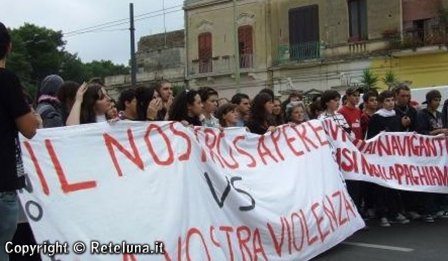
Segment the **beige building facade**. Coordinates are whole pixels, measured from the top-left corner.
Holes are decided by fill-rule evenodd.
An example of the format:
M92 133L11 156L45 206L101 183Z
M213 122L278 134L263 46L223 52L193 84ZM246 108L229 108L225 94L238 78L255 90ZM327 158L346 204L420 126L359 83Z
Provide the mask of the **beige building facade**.
M306 92L310 90L343 89L360 83L363 70L370 69L381 76L388 70L396 70L392 65L397 63L396 53L406 48L411 50L411 55L426 55L426 51L419 51L419 47L432 45L441 47L448 42L440 11L447 7L447 0L426 0L424 8L419 0L237 0L235 9L232 0L186 0L184 4L186 27L186 60L187 68L186 79L190 87L210 86L216 88L223 97L230 97L239 90L252 96L265 87L273 88L278 95L294 89ZM238 90L235 64L240 64L240 87ZM434 48L436 54L443 55L447 48ZM438 33L439 42L426 41ZM390 61L390 65L384 62L378 67L377 59ZM234 63L236 50L238 50L239 62ZM238 48L235 47L235 35L238 39ZM247 38L247 26L252 36Z
M232 1L204 1L186 1L184 6L186 19L187 80L192 88L204 86L209 86L217 89L222 97L231 97L236 91L236 64L240 65L240 90L245 93L252 94L269 85L270 78L268 69L272 62L270 33L265 29L269 27L268 14L268 7L264 1L254 0L244 0L238 1L235 14ZM235 59L235 36L239 36L239 59ZM237 25L235 30L234 23L235 19ZM209 42L207 37L211 38Z

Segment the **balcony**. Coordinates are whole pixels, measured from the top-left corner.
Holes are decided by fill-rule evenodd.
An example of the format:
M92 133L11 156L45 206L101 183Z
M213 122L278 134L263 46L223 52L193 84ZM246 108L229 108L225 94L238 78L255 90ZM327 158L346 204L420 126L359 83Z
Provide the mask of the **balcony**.
M243 69L249 68L253 68L254 64L254 55L252 54L240 54L240 68Z
M198 59L194 60L190 63L189 75L195 77L210 77L220 75L233 74L235 71L235 59L233 55L225 55L221 56L217 56L212 58L207 61L203 61ZM254 66L254 54L241 54L239 63L241 72L250 71Z
M448 35L445 31L437 29L438 30L409 30L403 34L402 48L415 48L427 46L442 45L448 44Z
M278 50L277 61L281 63L289 61L302 61L312 59L320 58L321 54L321 46L320 42L310 42L294 45L283 45L279 46Z
M198 72L201 73L209 73L213 71L213 64L211 58L210 60L204 61L200 60L198 63Z

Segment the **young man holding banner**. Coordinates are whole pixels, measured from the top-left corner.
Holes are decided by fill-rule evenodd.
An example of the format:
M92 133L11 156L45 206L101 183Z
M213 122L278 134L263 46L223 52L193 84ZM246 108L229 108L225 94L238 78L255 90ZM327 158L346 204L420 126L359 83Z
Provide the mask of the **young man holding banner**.
M26 137L31 138L34 136L39 125L39 120L26 101L19 80L15 74L5 68L7 55L11 50L11 38L8 31L4 25L0 22L0 86L2 94L0 97L0 163L1 168L0 175L0 260L9 260L8 256L4 248L6 243L12 239L16 229L18 216L18 204L16 190L24 187L25 183L25 176L18 176L17 167L17 160L21 158L18 137L18 130Z
M378 101L382 104L382 108L380 109L374 114L369 122L367 134L368 139L372 138L384 131L389 132L397 132L401 129L400 118L394 109L394 94L390 91L383 91L378 97ZM383 187L376 185L375 188L375 200L377 212L377 216L380 218L380 225L384 227L389 227L391 222L403 223L401 224L409 223L409 220L402 214L400 212L402 208L402 201L399 192L396 190Z
M438 111L441 101L441 93L437 90L430 90L426 95L426 99L425 103L427 104L427 108L423 109L417 113L417 126L416 131L421 134L428 135L443 135L448 136L448 129L443 126L442 114ZM442 210L438 203L443 203L443 200L446 196L442 194L426 193L419 193L420 197L423 201L423 206L424 221L429 222L434 222L434 217L439 217L448 218L448 211Z
M353 87L351 87L346 90L346 95L347 101L338 112L342 114L348 124L356 139L363 139L363 135L361 125L361 118L362 112L357 108L360 98L360 89ZM360 181L346 180L347 188L350 195L354 201L356 206L357 206L358 210L362 210L363 186L364 182Z

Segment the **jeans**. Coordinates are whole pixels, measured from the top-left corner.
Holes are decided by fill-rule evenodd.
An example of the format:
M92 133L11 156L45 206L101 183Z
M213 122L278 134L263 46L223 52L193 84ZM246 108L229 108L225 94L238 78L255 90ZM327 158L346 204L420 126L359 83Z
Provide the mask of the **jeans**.
M18 204L17 195L15 191L9 192L0 192L0 260L9 260L8 254L5 251L5 246L6 242L11 241L15 233L17 227L18 213Z

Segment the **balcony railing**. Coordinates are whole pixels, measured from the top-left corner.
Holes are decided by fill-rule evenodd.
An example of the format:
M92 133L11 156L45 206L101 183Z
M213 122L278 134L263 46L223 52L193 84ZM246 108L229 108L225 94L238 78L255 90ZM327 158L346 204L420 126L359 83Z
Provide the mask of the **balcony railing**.
M240 54L240 68L244 69L245 68L253 68L253 61L254 55L252 54Z
M222 56L218 56L214 57L207 61L195 60L192 61L190 67L190 75L201 75L210 76L224 74L229 74L234 73L235 69L235 59L233 55L226 55ZM240 54L239 63L240 67L243 71L254 67L254 61L255 59L253 54Z
M200 60L198 63L198 72L201 73L208 73L213 71L213 64L211 59L209 60L204 61Z
M400 47L409 48L413 48L427 46L437 45L448 44L448 33L443 30L435 29L437 30L411 30L403 33L403 40Z
M279 62L283 62L291 60L300 60L298 61L319 58L321 55L320 51L321 45L319 42L308 42L300 44L292 45L285 45L279 46L278 51L278 55L277 59Z

